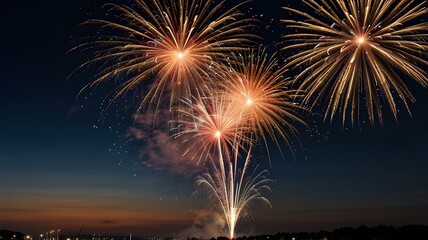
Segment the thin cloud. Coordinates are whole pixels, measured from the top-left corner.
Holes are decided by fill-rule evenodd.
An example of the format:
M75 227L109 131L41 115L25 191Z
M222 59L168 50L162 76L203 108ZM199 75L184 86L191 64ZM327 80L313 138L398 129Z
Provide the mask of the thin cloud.
M169 118L169 111L165 110L157 110L156 116L154 112L149 112L137 115L136 118L135 124L128 132L128 137L133 144L137 147L138 156L143 165L153 169L166 172L169 174L179 175L189 179L200 173L204 172L206 168L203 163L199 163L195 160L191 159L192 153L189 153L184 156L182 155L187 148L187 146L182 144L179 139L171 137L168 120Z

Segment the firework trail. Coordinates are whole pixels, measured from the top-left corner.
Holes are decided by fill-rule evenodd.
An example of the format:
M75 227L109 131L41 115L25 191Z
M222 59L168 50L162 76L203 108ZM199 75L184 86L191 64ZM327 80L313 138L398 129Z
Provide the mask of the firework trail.
M409 102L415 102L414 98L401 77L403 74L413 79L424 87L428 87L428 80L425 68L428 64L424 59L428 52L428 23L421 18L428 16L427 1L416 2L409 0L390 0L386 1L378 0L304 0L303 2L318 14L314 15L287 7L283 9L296 14L305 21L287 20L281 20L297 33L284 36L290 43L285 50L303 50L288 58L288 66L300 71L295 78L295 82L300 84L300 88L308 91L303 103L308 103L314 106L323 100L328 101L325 117L332 121L335 114L342 113L343 125L350 114L351 122L359 119L360 102L364 97L369 119L373 125L376 117L382 124L382 103L386 102L393 114L397 119L397 102L401 102L410 114Z
M210 173L205 173L197 178L196 184L207 188L211 194L217 201L220 205L226 220L228 226L230 239L234 238L236 224L241 214L249 205L252 201L259 200L270 206L272 206L266 197L262 196L262 192L271 190L268 184L272 181L267 177L268 171L264 170L258 173L256 168L251 175L247 176L247 171L251 162L250 159L251 147L245 159L242 169L238 169L237 160L229 162L218 162L217 164L213 163ZM226 168L226 172L222 170Z
M81 69L96 65L101 68L95 79L89 86L93 87L110 80L119 81L117 88L113 94L113 99L139 87L149 86L148 92L143 96L139 108L155 104L156 108L160 104L164 92L168 89L170 106L181 103L180 99L192 96L199 97L201 91L209 85L210 79L208 75L209 67L213 62L221 60L226 52L240 50L254 36L246 33L245 29L252 26L252 19L240 19L243 15L237 10L246 0L222 13L225 1L203 0L134 0L132 6L108 4L109 10L108 14L113 16L115 20L92 19L85 23L100 26L99 35L95 36L93 41L86 42L71 50L94 51L94 56L77 69ZM154 79L154 83L149 82Z
M223 211L224 217L227 223L231 239L234 235L235 225L241 211L236 204L235 199L241 199L241 191L234 191L234 185L239 183L236 178L239 154L240 150L244 150L246 145L251 145L251 139L246 137L246 133L252 129L241 124L247 121L241 115L242 107L232 103L231 96L218 90L211 90L210 95L200 100L186 101L188 107L187 111L182 110L179 115L178 126L180 129L175 136L178 138L184 138L183 143L194 142L189 149L184 152L183 157L189 152L197 152L190 158L206 162L211 166L207 172L197 178L197 184L207 186L210 192L215 196ZM257 198L254 194L250 194L249 199ZM242 175L244 176L247 165L246 163ZM200 151L190 151L195 148ZM249 162L249 152L247 159Z
M178 126L181 128L175 136L178 138L184 138L183 143L194 142L189 149L185 151L184 156L189 152L198 153L190 157L207 163L210 167L207 172L198 177L196 181L197 185L207 187L212 196L214 196L221 207L229 232L231 240L233 238L236 224L242 211L254 200L261 200L270 205L269 201L261 195L262 190L269 190L268 182L272 181L266 177L267 172L266 170L256 173L255 169L253 174L249 176L245 175L250 164L250 156L252 143L252 139L248 137L248 132L253 131L252 127L246 126L249 115L242 115L242 106L233 104L233 98L228 93L217 90L212 92L211 95L199 100L185 101L189 108L186 112L182 109ZM240 165L238 160L246 149L248 149L243 168L239 170ZM200 151L192 151L195 148Z

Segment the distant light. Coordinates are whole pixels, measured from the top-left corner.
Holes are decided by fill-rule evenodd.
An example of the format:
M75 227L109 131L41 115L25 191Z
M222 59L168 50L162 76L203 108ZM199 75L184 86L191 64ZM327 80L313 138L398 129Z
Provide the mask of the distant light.
M182 59L184 57L184 53L180 52L177 53L177 58Z
M253 104L253 100L250 98L248 98L246 102L247 105L252 105Z
M358 43L360 44L363 44L366 40L366 38L362 36L363 37L359 37L358 39Z

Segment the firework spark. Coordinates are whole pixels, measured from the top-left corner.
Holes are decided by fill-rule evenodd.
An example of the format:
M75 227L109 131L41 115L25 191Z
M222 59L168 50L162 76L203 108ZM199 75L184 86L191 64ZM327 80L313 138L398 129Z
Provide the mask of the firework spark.
M283 76L287 70L284 65L280 67L274 53L270 58L264 48L258 50L252 50L247 53L235 55L230 59L229 63L220 79L224 89L232 99L232 104L241 107L240 116L248 121L240 123L246 125L254 132L253 136L262 140L268 151L268 135L273 140L280 150L278 136L285 142L287 146L291 146L290 141L290 134L295 136L298 131L293 124L298 123L305 126L305 123L298 116L297 110L303 109L296 104L294 100L300 97L299 91L289 89L291 82Z
M410 0L390 0L386 1L376 0L304 0L305 4L317 12L316 16L288 7L283 8L305 19L305 21L283 20L290 29L295 29L297 33L285 36L292 44L284 48L290 50L303 48L304 50L288 58L288 65L301 72L295 77L295 82L300 84L300 89L308 90L304 102L314 106L325 98L328 102L325 118L330 115L330 122L338 111L342 114L343 125L350 113L352 123L359 118L360 100L364 97L369 119L373 125L376 117L382 123L382 101L386 102L393 114L397 119L397 96L410 114L409 103L416 101L399 74L404 74L413 79L424 87L428 87L428 80L425 69L428 64L424 59L428 52L428 24L420 19L428 14L427 1L422 1L418 4Z
M74 48L82 51L96 49L95 56L81 66L80 69L95 65L101 65L101 70L89 86L96 86L108 80L113 80L121 82L114 93L113 98L120 96L131 90L146 84L150 86L150 79L155 78L154 82L142 99L139 109L147 105L155 104L156 106L160 104L164 91L168 89L170 93L169 98L170 106L180 103L180 99L192 96L199 97L201 90L205 88L210 79L207 72L214 60L222 59L225 52L242 49L243 44L249 43L252 35L246 33L245 29L251 26L251 19L240 19L243 15L236 9L247 1L244 1L222 13L221 10L226 0L218 2L211 0L152 0L146 1L134 0L134 4L130 6L113 4L108 4L109 14L115 16L116 20L109 20L93 19L85 23L100 25L100 35L95 37L94 41L87 42Z
M272 206L267 198L262 196L262 192L266 190L270 191L269 183L272 181L267 176L267 169L257 173L257 168L254 169L253 173L247 176L247 171L251 163L250 159L251 147L245 159L242 169L238 169L237 160L229 162L224 161L214 162L210 173L206 173L198 177L196 181L198 185L206 187L220 205L226 220L228 226L230 239L234 239L235 230L236 224L241 214L249 205L252 201L259 200L270 206ZM226 168L226 171L221 170Z

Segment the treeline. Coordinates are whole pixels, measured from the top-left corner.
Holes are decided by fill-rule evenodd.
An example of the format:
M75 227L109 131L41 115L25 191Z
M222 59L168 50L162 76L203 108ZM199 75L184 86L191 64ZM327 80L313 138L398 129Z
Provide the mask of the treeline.
M24 240L24 235L23 233L17 232L6 230L0 230L0 240Z
M356 228L344 227L346 228L340 228L333 231L305 232L283 233L278 233L275 235L248 236L239 237L235 240L308 240L428 240L428 226L418 225L411 225L407 226L398 227L388 226L379 226L371 227L363 226ZM220 237L216 240L229 240L225 237Z

